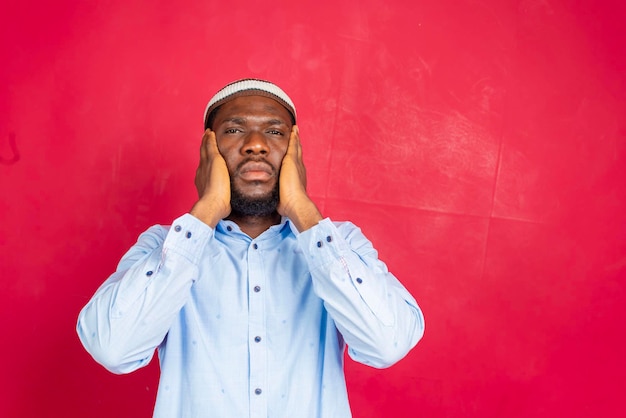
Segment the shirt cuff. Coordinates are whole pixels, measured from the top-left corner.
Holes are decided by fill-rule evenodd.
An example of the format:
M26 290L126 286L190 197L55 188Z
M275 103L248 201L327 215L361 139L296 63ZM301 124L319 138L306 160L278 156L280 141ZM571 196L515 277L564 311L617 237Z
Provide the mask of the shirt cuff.
M214 237L214 229L209 226L192 215L187 213L174 220L170 228L163 245L165 251L172 251L185 257L195 264L199 263L210 239Z
M315 270L331 263L335 262L346 254L350 252L350 250L334 224L329 218L325 218L316 225L309 229L301 233L297 237L298 241L306 256L311 270Z

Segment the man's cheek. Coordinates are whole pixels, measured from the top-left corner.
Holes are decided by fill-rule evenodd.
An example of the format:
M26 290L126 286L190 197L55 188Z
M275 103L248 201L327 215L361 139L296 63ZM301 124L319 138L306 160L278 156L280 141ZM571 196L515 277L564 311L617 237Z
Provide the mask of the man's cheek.
M233 177L237 171L238 169L238 162L233 160L234 159L229 158L225 155L220 152L225 161L229 176Z

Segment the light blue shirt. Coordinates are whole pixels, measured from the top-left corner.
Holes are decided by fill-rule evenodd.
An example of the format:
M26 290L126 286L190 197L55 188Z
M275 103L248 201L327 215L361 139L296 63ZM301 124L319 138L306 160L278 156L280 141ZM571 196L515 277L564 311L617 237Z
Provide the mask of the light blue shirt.
M154 417L278 418L345 418L351 416L343 370L344 349L347 343L350 357L356 361L378 368L387 367L404 357L423 335L424 323L422 314L415 300L377 257L377 252L356 226L350 223L333 223L328 218L301 234L285 219L253 240L241 231L235 223L222 220L214 230L188 213L173 221L172 227L154 226L140 236L137 243L123 257L115 273L105 281L79 315L77 330L82 343L95 360L114 373L127 373L147 365L158 348L161 372Z

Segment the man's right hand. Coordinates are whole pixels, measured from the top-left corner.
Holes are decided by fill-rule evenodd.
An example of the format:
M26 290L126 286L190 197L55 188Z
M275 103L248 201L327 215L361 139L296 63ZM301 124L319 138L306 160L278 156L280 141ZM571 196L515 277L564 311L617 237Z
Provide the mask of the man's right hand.
M214 228L220 220L228 216L231 211L230 200L231 196L229 172L225 161L218 149L215 134L211 129L207 129L204 134L200 151L200 160L195 179L195 184L198 191L199 199L191 209L190 214Z

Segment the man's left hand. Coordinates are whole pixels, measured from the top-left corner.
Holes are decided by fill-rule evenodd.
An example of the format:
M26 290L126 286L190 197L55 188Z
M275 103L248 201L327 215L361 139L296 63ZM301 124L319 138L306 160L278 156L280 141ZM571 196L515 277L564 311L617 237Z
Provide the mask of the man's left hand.
M299 131L298 126L294 125L291 132L288 148L282 162L281 166L279 182L279 200L278 211L281 215L289 218L300 232L308 229L317 224L323 218L312 200L309 197L306 192L306 171L302 157L302 149L299 136Z

